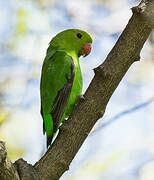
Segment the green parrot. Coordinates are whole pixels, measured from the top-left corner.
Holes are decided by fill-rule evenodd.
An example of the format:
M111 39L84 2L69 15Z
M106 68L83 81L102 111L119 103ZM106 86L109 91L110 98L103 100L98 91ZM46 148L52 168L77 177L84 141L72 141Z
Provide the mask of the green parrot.
M46 56L44 60L42 68L40 88L41 104L41 113L43 120L43 133L46 133L47 141L47 148L51 144L53 137L56 133L62 121L70 115L75 105L77 98L81 94L82 90L82 76L79 63L79 58L81 55L86 56L90 53L91 49L92 39L89 34L84 31L77 29L69 29L63 31L59 33L50 41L49 46L47 50Z

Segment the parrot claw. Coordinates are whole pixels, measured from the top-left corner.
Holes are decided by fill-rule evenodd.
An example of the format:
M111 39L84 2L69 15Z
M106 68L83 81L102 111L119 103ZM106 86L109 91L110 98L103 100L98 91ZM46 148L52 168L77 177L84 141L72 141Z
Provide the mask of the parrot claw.
M78 95L77 98L75 105L75 108L77 106L80 101L84 101L85 99L84 95L82 94L80 95Z
M68 119L65 118L62 122L62 123L66 123Z
M85 98L83 94L81 94L80 96L79 94L79 98L83 100L85 100Z

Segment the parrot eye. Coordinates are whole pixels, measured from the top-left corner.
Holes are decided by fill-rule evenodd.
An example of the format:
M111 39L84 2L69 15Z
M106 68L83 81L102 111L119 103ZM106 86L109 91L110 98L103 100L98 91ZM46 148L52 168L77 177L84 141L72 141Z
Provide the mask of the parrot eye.
M77 36L80 40L82 38L82 34L78 33Z

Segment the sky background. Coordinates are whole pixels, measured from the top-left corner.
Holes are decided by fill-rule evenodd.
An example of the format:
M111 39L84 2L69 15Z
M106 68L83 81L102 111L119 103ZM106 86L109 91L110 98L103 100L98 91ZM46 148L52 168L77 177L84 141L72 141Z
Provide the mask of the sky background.
M13 161L20 157L22 157L30 163L34 164L42 155L46 151L45 146L46 142L42 129L42 119L40 113L40 102L39 89L41 69L48 45L52 37L61 31L70 28L79 28L88 32L93 37L93 48L91 54L85 58L79 58L83 76L83 93L85 92L94 75L93 69L102 63L116 42L122 31L125 27L132 13L130 8L138 4L138 1L132 0L77 0L62 0L0 0L0 101L0 140L6 141L9 157ZM90 134L71 163L70 170L62 176L61 180L154 180L154 101L154 45L151 36L145 44L141 53L141 61L133 64L125 76L122 80L108 103L104 117L98 121L93 130L94 132ZM123 114L122 113L137 106L136 110ZM113 122L99 129L99 127L113 119ZM119 118L113 118L118 114L122 114Z

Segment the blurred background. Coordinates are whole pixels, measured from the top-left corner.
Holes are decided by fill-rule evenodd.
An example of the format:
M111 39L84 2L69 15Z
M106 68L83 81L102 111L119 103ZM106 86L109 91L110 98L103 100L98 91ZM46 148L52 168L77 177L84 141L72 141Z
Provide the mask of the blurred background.
M20 157L22 157L30 163L34 164L41 157L45 150L45 138L42 131L42 120L40 114L40 105L39 88L42 62L45 56L47 47L49 42L53 36L64 29L73 28L79 28L85 30L90 33L94 40L92 53L87 57L80 60L84 83L83 94L94 76L93 69L102 63L109 52L111 50L132 14L130 7L137 5L139 1L131 0L77 0L62 0L0 0L0 102L0 140L5 141L8 150L9 158L13 161ZM154 81L154 45L152 33L141 52L141 61L133 64L123 79L111 98L106 110L105 116L99 120L93 130L84 143L71 164L70 170L62 176L61 180L147 180L154 180Z

